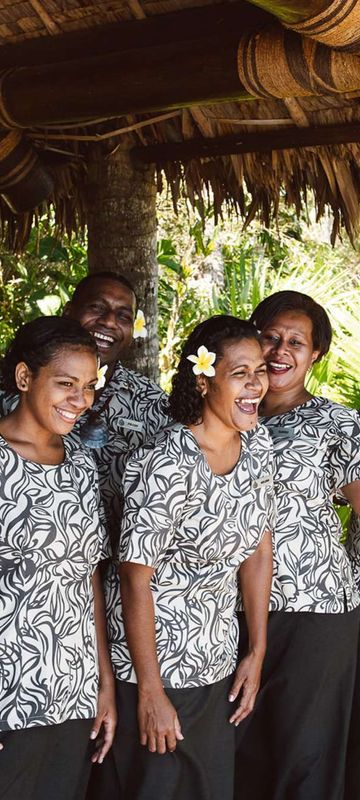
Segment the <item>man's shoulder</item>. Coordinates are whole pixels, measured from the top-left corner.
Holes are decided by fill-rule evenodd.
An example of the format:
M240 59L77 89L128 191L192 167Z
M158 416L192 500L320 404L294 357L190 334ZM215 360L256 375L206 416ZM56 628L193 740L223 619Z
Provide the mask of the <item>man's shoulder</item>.
M146 376L128 368L123 367L116 371L111 380L110 384L115 394L121 397L122 392L126 392L128 398L132 407L136 406L138 414L147 419L151 416L161 417L163 421L162 426L170 420L170 416L168 396L156 383Z
M160 398L167 398L165 392L152 380L145 375L119 364L118 364L110 381L110 384L117 388L122 389L121 388L130 390L134 389L145 393L149 393Z

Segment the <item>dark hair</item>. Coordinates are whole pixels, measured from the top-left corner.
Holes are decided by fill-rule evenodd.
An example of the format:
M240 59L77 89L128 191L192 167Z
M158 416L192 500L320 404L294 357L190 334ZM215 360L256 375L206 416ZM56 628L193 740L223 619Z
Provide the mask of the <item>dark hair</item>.
M15 379L15 370L18 362L25 362L35 377L40 368L47 365L58 352L67 348L77 349L84 348L97 355L96 343L92 336L82 327L78 321L65 317L44 316L36 319L21 326L9 346L0 364L0 378L2 388L9 392L19 392Z
M201 420L202 414L203 400L198 389L192 363L188 360L187 356L197 353L199 347L203 345L211 352L216 354L216 365L224 354L225 344L244 339L251 339L260 340L259 334L251 323L228 315L217 315L197 325L188 338L184 345L176 373L173 378L172 389L169 399L171 413L174 420L186 424L195 424Z
M83 290L91 283L98 280L110 280L118 282L129 290L135 295L136 303L138 302L136 293L131 283L124 275L110 271L100 271L98 272L92 273L86 276L79 282L75 288L71 301L73 303L79 302Z
M272 323L272 322L277 315L284 312L291 311L302 313L308 317L312 323L312 337L314 350L320 351L316 361L319 361L328 351L330 347L332 336L332 327L328 316L324 308L309 296L300 292L289 290L277 292L266 298L261 302L253 312L250 318L251 322L261 331Z

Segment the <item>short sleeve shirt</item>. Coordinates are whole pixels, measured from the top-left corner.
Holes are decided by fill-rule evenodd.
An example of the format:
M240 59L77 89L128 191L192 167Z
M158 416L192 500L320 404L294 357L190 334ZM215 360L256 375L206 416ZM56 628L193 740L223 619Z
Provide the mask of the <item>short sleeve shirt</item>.
M0 731L61 723L66 720L92 718L96 713L98 686L98 671L93 607L92 576L99 561L109 556L109 544L104 527L99 518L96 468L91 455L77 450L67 454L63 463L55 466L44 466L22 459L0 436Z
M334 495L345 485L360 479L360 430L358 414L325 398L315 397L302 405L280 415L263 418L273 441L275 458L275 485L278 515L275 531L275 557L271 609L284 609L288 611L306 611L328 613L338 613L354 609L360 601L349 559L341 542L341 525L333 504Z
M100 414L108 429L108 443L100 448L91 450L97 464L100 490L114 555L117 549L122 511L122 479L128 454L167 425L171 419L166 394L145 376L124 367L118 363L110 380L106 385L100 397L92 406L91 411L99 411L110 397L110 402ZM104 580L104 588L109 640L117 635L117 628L113 621L119 599L119 582L116 564L109 563ZM0 415L8 414L14 408L19 398L0 393ZM81 446L80 431L88 416L88 412L82 416L67 438L77 448Z
M214 476L190 429L175 423L132 455L127 464L124 481L125 502L119 553L120 561L132 562L156 568L150 584L155 607L157 652L164 686L180 688L209 684L221 680L232 672L236 663L238 639L238 627L236 615L237 575L240 564L254 552L265 530L272 527L274 511L272 448L267 431L260 425L255 431L242 435L242 449L239 462L228 476ZM118 605L118 636L112 643L112 657L117 677L125 681L137 682L127 647L120 607Z

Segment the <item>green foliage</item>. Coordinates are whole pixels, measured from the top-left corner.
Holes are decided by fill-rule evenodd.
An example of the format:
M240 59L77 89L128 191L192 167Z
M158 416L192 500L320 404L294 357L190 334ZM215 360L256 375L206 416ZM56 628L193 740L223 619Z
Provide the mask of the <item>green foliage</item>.
M70 241L66 239L60 243L48 220L40 220L40 228L32 230L27 250L20 256L10 254L0 245L0 304L1 314L0 335L0 351L3 353L19 325L43 314L51 315L61 313L62 308L69 299L74 287L87 272L86 243L81 241Z
M159 267L159 333L160 347L159 362L163 389L170 390L171 382L182 344L198 321L201 314L206 312L206 307L194 284L194 268L184 259L178 260L175 244L168 239L162 239L158 242L157 255Z

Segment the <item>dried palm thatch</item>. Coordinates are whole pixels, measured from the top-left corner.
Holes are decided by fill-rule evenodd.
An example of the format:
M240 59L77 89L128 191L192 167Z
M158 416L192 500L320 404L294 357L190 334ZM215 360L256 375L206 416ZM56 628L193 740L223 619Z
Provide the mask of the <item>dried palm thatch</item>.
M242 85L254 99L210 104L147 114L129 114L111 119L93 119L84 124L75 121L66 125L30 128L26 132L54 179L54 190L48 201L54 204L57 226L70 234L86 225L87 164L94 148L101 149L104 158L112 158L118 146L134 147L226 136L259 133L268 135L292 127L314 127L360 123L360 55L354 54L359 45L360 2L323 1L313 14L291 22L292 32L278 23L245 37L239 60L239 72ZM191 161L157 161L157 184L160 191L165 175L175 205L184 191L192 203L205 204L207 195L214 202L216 214L222 215L229 208L235 209L248 222L258 213L267 225L271 216L276 214L281 194L299 212L312 192L319 217L330 206L334 216L333 241L343 226L353 242L358 232L360 189L360 143L300 147L294 146L289 134L288 148L266 153L231 154L212 158L196 156ZM102 24L169 13L193 5L187 0L107 0L100 4L82 0L4 0L0 9L0 37L6 53L23 42L76 30L90 29ZM0 207L1 230L13 247L20 248L26 241L34 212L15 216L2 200Z

